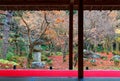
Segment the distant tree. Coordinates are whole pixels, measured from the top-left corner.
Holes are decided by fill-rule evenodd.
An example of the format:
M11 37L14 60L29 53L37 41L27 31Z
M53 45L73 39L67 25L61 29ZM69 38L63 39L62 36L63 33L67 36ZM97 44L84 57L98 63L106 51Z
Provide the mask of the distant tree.
M109 11L84 11L84 34L83 38L84 40L84 44L88 45L86 47L90 45L91 44L95 45L94 46L94 51L95 49L97 46L97 45L102 43L106 49L109 48L110 48L111 44L112 41L111 41L114 37L115 33L113 25L112 20L109 15L110 15L111 12Z
M11 24L12 20L12 11L5 11L4 13L5 17L6 15L3 28L3 58L6 58L7 50L9 46L9 41L8 43L10 29Z
M26 13L25 11L23 15L19 15L21 19L20 23L21 27L21 32L23 33L23 37L27 39L29 44L28 46L29 46L28 62L29 68L33 59L32 56L32 55L34 48L34 46L39 45L43 44L42 43L42 38L44 34L49 26L49 23L47 15L48 15L48 12L43 11L39 12L41 11L27 11Z

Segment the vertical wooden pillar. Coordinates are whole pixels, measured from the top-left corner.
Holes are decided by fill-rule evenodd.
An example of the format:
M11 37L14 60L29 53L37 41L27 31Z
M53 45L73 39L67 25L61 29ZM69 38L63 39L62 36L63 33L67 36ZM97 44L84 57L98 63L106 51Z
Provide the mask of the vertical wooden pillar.
M73 68L73 8L74 0L70 0L69 11L69 70L72 70Z
M79 5L78 14L78 77L79 79L83 78L83 0L79 0L78 7Z

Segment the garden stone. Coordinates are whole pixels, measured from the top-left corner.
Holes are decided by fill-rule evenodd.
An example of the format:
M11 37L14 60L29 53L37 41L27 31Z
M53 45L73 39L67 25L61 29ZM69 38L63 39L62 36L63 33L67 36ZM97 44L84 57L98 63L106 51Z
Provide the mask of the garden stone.
M32 62L32 68L44 68L45 67L45 63L43 62Z
M112 60L120 60L120 56L118 55L114 55L116 56L113 56Z
M39 45L35 45L34 48L36 50L40 50L38 51L42 50L41 46Z
M41 52L34 52L33 54L33 58L34 62L41 62Z
M84 53L83 57L86 58L96 58L94 59L98 58L101 58L100 54L97 54L91 51L85 50L84 48L83 53Z
M94 54L90 57L93 58L100 58L102 57L98 54Z

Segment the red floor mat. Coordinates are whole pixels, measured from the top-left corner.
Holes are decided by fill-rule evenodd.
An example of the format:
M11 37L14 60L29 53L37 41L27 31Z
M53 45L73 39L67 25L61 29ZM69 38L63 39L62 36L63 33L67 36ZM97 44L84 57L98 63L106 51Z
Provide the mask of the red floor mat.
M78 76L78 72L74 70L0 70L0 76L3 77L1 76L10 77L35 77L33 76L38 77L77 77ZM120 71L113 71L115 70L106 71L98 70L100 71L86 70L88 71L84 71L84 77L120 77Z

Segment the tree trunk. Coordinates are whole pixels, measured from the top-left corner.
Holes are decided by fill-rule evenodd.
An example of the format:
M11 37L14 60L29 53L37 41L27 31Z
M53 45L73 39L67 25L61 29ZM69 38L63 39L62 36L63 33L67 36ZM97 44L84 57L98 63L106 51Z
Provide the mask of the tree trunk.
M8 41L10 28L10 25L12 17L12 11L6 11L7 15L6 13L6 17L3 29L3 57L5 60L7 52L9 44Z
M29 46L29 53L27 61L28 59L28 66L30 69L31 65L31 64L33 60L32 54L33 52L33 46Z
M63 46L64 50L63 48L63 62L67 61L66 60L66 55L68 48L68 44L66 39L65 42Z
M76 53L74 57L74 68L77 64L78 60L78 53Z
M116 49L117 55L119 52L119 44L120 43L116 42Z
M111 52L113 52L113 43L111 43Z
M19 52L19 47L17 41L16 44L16 54L19 55L20 55Z

